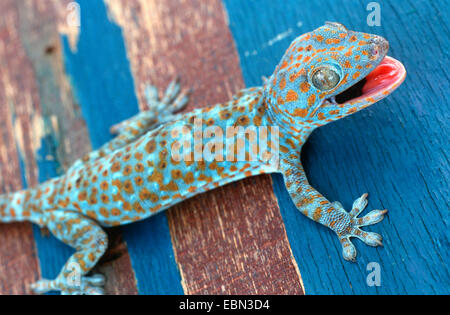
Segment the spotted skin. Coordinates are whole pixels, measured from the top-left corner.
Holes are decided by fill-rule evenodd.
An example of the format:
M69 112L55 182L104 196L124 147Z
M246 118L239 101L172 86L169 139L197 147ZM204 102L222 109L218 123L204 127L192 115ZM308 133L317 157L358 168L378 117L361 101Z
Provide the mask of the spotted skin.
M345 260L355 260L356 250L349 238L356 237L373 246L381 245L381 235L364 231L360 228L381 221L386 211L376 210L361 218L357 217L367 204L367 193L356 200L349 213L337 202L332 203L309 185L300 160L301 147L314 129L363 109L391 93L401 82L403 78L383 91L368 98L361 97L338 104L333 98L368 75L381 62L388 50L387 40L374 35L349 31L339 23L328 23L314 31L298 37L290 46L272 76L266 79L263 86L242 90L228 102L184 114L176 114L188 101L188 93L181 92L179 81L172 82L161 99L155 87L149 86L146 92L149 109L111 128L118 136L98 150L79 160L63 176L51 180L35 188L0 197L0 221L7 222L27 220L48 228L56 237L77 250L55 280L42 280L32 286L38 294L57 289L64 294L102 294L103 277L99 275L86 276L107 249L107 237L102 228L127 224L147 218L193 196L237 180L254 175L279 172L283 174L287 188L296 206L303 214L335 231L342 245ZM339 84L325 92L316 87L311 80L311 74L324 65L330 65L339 72ZM81 267L81 282L75 285L68 280L73 271L73 263ZM193 141L185 152L179 148L187 138ZM244 137L226 133L229 129L237 131L245 129ZM219 142L211 143L208 138L221 136ZM262 139L267 143L261 151ZM266 132L256 134L254 130Z

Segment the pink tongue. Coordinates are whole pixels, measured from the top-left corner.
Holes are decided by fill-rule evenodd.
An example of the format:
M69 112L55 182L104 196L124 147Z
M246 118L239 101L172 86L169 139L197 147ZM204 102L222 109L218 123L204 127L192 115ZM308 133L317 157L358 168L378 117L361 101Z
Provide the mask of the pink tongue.
M392 60L386 58L366 77L366 81L367 81L362 90L363 94L370 93L376 90L379 90L391 85L396 79L400 70L397 64Z

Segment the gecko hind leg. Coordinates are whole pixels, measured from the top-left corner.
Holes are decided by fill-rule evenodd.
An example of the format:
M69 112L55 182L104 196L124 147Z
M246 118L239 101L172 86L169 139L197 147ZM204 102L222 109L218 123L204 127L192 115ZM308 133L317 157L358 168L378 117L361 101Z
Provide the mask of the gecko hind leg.
M63 267L56 279L52 280L43 279L31 285L31 289L36 293L41 294L51 291L59 291L64 295L100 295L104 294L103 286L105 282L105 277L99 274L88 276L87 275L103 255L107 248L108 240L106 233L103 230L96 222L76 212L65 210L57 210L46 213L45 224L54 236L66 244L74 248L76 251L69 259Z
M350 221L346 228L338 233L339 239L342 245L344 258L349 261L355 261L357 251L350 238L354 237L358 238L368 245L373 247L382 246L382 236L373 232L366 232L361 229L361 227L372 225L378 223L383 220L387 210L374 210L360 219L358 216L366 207L368 203L367 201L368 193L364 194L353 203L352 210L348 213ZM334 203L335 208L341 205L338 203Z

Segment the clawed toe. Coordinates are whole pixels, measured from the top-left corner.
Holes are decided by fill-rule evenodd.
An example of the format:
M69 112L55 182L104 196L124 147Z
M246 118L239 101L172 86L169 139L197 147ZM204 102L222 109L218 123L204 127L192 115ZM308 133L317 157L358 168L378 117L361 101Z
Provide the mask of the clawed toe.
M355 262L356 260L357 252L355 247L352 242L351 242L349 237L343 237L345 238L341 238L340 241L342 245L343 251L343 255L344 259L348 261Z
M357 225L361 227L364 226L372 225L380 222L383 220L385 215L388 211L386 210L374 210L370 212L370 213L363 217L357 219Z
M55 280L49 280L43 279L31 285L32 291L37 294L43 294L52 291L60 291L62 295L104 295L105 293L103 287L105 283L105 277L100 274L96 274L92 276L86 276L81 278L79 283L77 283L70 285L65 281L63 279L59 278Z
M366 193L359 197L361 198L356 199L352 206L352 210L350 211L350 215L354 217L358 216L366 207L368 203L367 196L368 198L368 194Z
M169 116L179 111L185 107L189 100L191 90L186 91L182 91L179 78L177 78L170 83L166 89L162 98L163 99L159 99L158 92L157 88L152 85L147 85L145 92L147 103L150 111L152 111L161 118L161 116Z
M31 290L35 293L38 294L44 294L48 292L56 289L54 281L46 280L47 279L42 279L30 285Z
M359 229L355 229L354 236L358 238L368 245L374 247L383 246L382 242L382 238L379 234L372 232L366 232Z

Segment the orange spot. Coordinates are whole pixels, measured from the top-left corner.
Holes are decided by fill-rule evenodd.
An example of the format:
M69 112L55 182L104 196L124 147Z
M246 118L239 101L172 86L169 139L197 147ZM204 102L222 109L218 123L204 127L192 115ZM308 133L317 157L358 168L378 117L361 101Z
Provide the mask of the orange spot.
M245 115L241 116L237 119L237 125L244 126L248 125L250 121L249 117Z
M312 106L315 102L316 97L315 94L311 94L308 98L308 106Z
M184 182L189 185L190 184L194 182L194 177L192 172L189 172L185 175Z
M134 189L132 184L130 180L126 180L124 183L123 187L125 192L129 194L133 194L134 193Z
M141 163L137 163L135 167L136 172L143 172L144 170L144 165Z
M197 189L197 187L193 186L192 186L188 188L188 191L191 192L195 192Z
M352 77L354 80L358 78L360 76L360 72L355 72Z
M300 89L302 93L305 93L309 91L310 86L308 82L305 81L300 84Z
M343 65L345 68L352 68L352 67L351 63L347 60L346 60Z
M154 152L156 148L156 144L155 140L153 140L149 141L146 145L145 148L147 152L148 153L152 153Z
M173 181L170 182L170 183L162 187L161 186L161 190L166 191L178 191L179 189L177 184Z
M145 210L144 209L139 202L138 203L137 201L133 203L133 208L136 212L141 213L145 213Z
M122 213L121 212L118 208L115 208L111 209L111 214L114 216L118 216Z
M143 158L143 154L140 152L136 152L135 155L134 155L137 160L142 160Z
M160 173L155 171L151 176L150 175L148 179L149 181L158 182L156 183L162 184L163 180L163 175Z
M308 112L306 109L299 108L295 109L295 110L293 114L293 116L300 117L306 117Z
M298 100L298 94L294 91L293 90L289 90L286 96L286 102L293 102Z
M320 208L316 208L316 210L314 212L313 216L313 220L317 222L318 221L319 221L322 216L322 210Z
M116 172L120 171L121 166L120 162L116 162L112 165L111 170L112 172Z
M286 79L284 76L280 81L279 86L280 90L281 90L285 89L286 85Z
M123 173L123 175L126 176L130 175L132 171L132 167L129 165L128 165L124 168Z
M105 217L107 218L109 217L109 213L108 213L107 209L102 207L101 209L100 207L100 214Z
M83 191L79 193L78 196L78 200L81 201L85 201L87 198L87 193L84 191Z
M338 38L329 38L326 40L326 44L336 44L340 43L340 39Z

